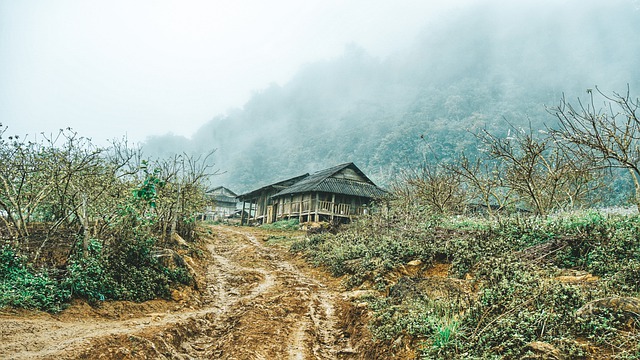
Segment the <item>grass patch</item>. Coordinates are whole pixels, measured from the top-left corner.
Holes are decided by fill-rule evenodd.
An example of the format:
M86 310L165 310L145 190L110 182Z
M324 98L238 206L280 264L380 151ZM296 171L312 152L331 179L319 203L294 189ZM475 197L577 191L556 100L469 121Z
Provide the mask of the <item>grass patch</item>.
M287 220L282 220L268 224L261 225L261 228L271 230L299 230L300 228L300 224L299 219L291 219Z

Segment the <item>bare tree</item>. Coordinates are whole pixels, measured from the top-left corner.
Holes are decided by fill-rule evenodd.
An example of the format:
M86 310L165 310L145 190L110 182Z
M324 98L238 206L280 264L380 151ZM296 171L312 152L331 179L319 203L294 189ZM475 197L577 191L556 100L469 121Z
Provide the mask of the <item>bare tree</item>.
M40 156L47 153L42 144L24 140L16 136L3 137L7 129L0 124L0 207L3 213L1 218L11 237L18 241L26 241L29 236L29 223L41 208L41 203L45 200L52 190L52 183L48 169L53 165L49 156Z
M484 156L477 156L472 160L467 154L462 153L450 163L442 164L452 173L458 174L465 183L468 194L468 201L480 201L490 216L494 216L494 210L500 210L505 208L512 204L513 196L513 190L506 183L504 177L504 167L502 163L493 161Z
M210 151L209 153L195 156L184 153L173 157L174 158L157 161L153 164L159 171L158 176L165 185L159 190L157 203L155 210L158 217L159 231L166 237L170 237L176 232L183 236L188 236L193 229L194 223L191 217L195 214L203 211L205 206L205 185L209 177L218 173L210 161L214 151Z
M493 159L500 161L504 165L506 185L514 191L536 214L544 215L553 210L565 207L573 207L586 199L591 190L599 186L597 180L592 171L593 167L588 159L577 157L555 144L553 137L542 133L536 137L530 125L528 129L517 129L512 126L507 137L502 138L492 134L485 130L477 136L486 146L488 155Z
M437 213L446 213L459 212L464 206L466 198L466 193L463 187L462 178L455 172L451 171L440 163L427 163L425 162L419 171L407 176L405 180L419 202L427 206L433 211Z
M640 121L637 113L640 106L640 100L631 98L628 86L626 93L615 93L608 95L604 94L597 86L595 91L588 89L589 98L587 102L577 99L577 106L573 106L563 97L559 105L548 110L559 119L559 129L549 130L559 144L576 158L591 159L597 168L620 168L627 169L635 186L635 203L640 211ZM596 106L596 97L600 97L603 102L603 106Z

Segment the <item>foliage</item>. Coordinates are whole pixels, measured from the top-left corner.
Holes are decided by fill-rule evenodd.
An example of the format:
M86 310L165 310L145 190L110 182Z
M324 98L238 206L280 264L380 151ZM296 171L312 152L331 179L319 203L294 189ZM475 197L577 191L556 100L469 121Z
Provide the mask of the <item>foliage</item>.
M212 165L209 160L214 152L210 152L204 155L190 155L185 153L156 161L152 179L158 184L154 206L156 221L154 225L155 231L167 238L173 233L177 233L185 239L193 239L195 232L195 215L203 210L206 206L204 181L210 176L215 175L215 171L211 173Z
M405 181L409 188L406 193L414 195L420 203L430 208L433 212L441 214L456 212L460 212L464 205L467 195L464 189L462 180L459 174L440 164L433 164L425 163L421 168L420 173L409 175Z
M190 284L192 280L184 269L180 268L171 269L160 263L153 253L154 240L147 240L135 239L131 241L124 241L107 251L95 240L91 242L89 257L78 257L71 259L68 267L69 275L66 281L70 285L73 296L84 298L93 303L106 300L118 300L143 301L161 297L167 298L170 294L169 290L172 284Z
M392 343L406 336L421 343L421 357L448 359L521 358L532 355L532 343L544 343L570 358L586 358L597 346L599 352L612 353L611 358L635 358L638 349L631 345L640 341L639 318L613 310L582 314L577 310L594 300L609 297L640 297L638 265L640 261L640 216L607 214L596 211L560 213L545 217L530 217L518 215L496 219L431 216L417 203L391 201L389 207L346 227L337 234L320 234L293 244L292 251L301 251L314 263L327 267L335 275L345 275L346 284L352 286L368 284L386 295L364 298L372 312L369 325L377 341ZM421 275L407 275L403 270L411 260L421 260L423 271L440 262L448 264L448 275L440 278Z
M399 266L413 260L419 260L426 265L444 261L453 263L453 272L458 276L463 277L480 258L494 252L499 253L506 250L506 245L496 241L486 242L493 234L488 230L460 231L444 228L442 220L439 216L431 216L428 208L418 203L411 204L398 199L392 206L354 223L335 235L329 234L318 235L294 244L292 250L297 251L304 249L313 262L328 266L332 273L337 276L348 274L348 285L356 286L367 280L385 284L384 276Z
M567 207L571 208L583 204L589 193L601 186L597 180L601 178L593 171L593 165L588 158L576 156L556 145L554 138L548 135L536 136L530 126L529 129L515 128L504 138L499 137L485 130L477 135L486 147L487 156L498 163L497 168L504 170L500 173L492 172L490 175L504 177L504 186L517 195L520 201L524 203L533 213L544 215Z
M3 137L8 128L0 126L0 207L2 211L0 233L9 247L3 248L2 287L3 293L0 305L56 311L73 296L85 298L93 303L104 300L126 300L139 301L169 296L171 286L181 283L190 284L192 280L176 253L168 247L167 239L176 232L189 240L194 240L195 217L204 206L205 181L212 165L203 157L182 156L167 160L143 160L141 150L129 147L126 141L114 141L110 147L99 147L69 129L39 140L27 141L15 136ZM167 253L173 261L164 260Z
M165 186L165 182L158 178L160 171L159 167L149 172L148 165L148 161L143 160L140 168L144 173L144 179L143 183L132 191L134 198L142 201L152 208L156 208L156 201L158 197L158 188L161 188Z
M87 257L78 256L77 252L75 258L70 259L68 267L69 275L68 279L73 296L84 298L93 303L106 300L106 296L110 290L112 284L107 281L107 266L102 254L103 250L102 244L99 241L93 240L89 244Z
M406 168L419 168L423 160L421 147L429 147L440 162L452 161L463 151L470 155L478 152L477 142L471 134L485 129L501 138L507 135L504 118L518 128L528 128L530 122L535 132L555 125L557 119L545 112L545 106L556 103L563 93L570 99L582 94L595 83L613 91L630 82L632 90L638 88L640 80L635 60L640 54L640 43L619 35L638 33L637 4L631 0L595 2L577 8L566 2L554 2L546 6L517 6L494 2L489 6L484 2L451 15L446 22L434 22L403 50L383 57L374 56L361 49L349 47L341 55L304 66L287 81L257 90L241 108L213 118L189 139L176 135L152 136L144 145L146 151L162 154L207 148L213 143L218 149L218 165L226 172L218 178L219 182L239 191L245 191L314 169L322 169L344 161L352 161L379 185L390 185ZM617 185L611 195L633 190L626 174L615 174L616 179L625 178L625 182ZM565 22L555 14L572 13L572 22ZM576 29L582 29L578 36L585 46L575 48ZM509 21L494 21L506 13ZM549 37L548 28L553 28L554 35ZM266 142L265 137L279 140Z
M0 308L8 306L44 310L54 312L61 310L71 295L70 291L44 270L36 270L25 264L25 259L17 255L15 251L9 246L4 246L0 251Z
M170 293L170 284L179 280L188 284L188 278L184 278L184 272L179 270L172 271L159 263L157 258L153 256L152 251L154 243L153 239L134 238L122 241L107 255L107 261L108 271L106 280L113 285L107 293L108 298L135 301L143 301L161 297L168 297Z

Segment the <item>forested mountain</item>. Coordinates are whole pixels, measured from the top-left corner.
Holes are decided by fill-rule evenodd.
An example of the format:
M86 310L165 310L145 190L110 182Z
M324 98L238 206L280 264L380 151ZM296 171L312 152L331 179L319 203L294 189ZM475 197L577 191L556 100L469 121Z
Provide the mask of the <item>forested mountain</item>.
M424 156L441 161L462 150L476 150L475 138L469 133L485 128L497 133L506 133L508 125L542 127L554 124L554 118L544 109L557 105L564 94L569 101L586 96L586 90L597 86L605 92L625 92L628 84L633 95L640 91L640 44L636 34L640 33L639 6L635 1L621 0L602 2L539 2L530 5L483 2L426 25L413 46L383 59L372 57L355 43L347 46L339 58L304 65L290 81L282 85L274 84L254 94L244 107L214 118L189 139L170 135L150 138L144 145L146 154L157 155L175 152L201 152L217 148L213 161L224 174L214 177L213 182L241 192L284 178L346 162L354 162L378 184L387 184L402 170L420 163Z

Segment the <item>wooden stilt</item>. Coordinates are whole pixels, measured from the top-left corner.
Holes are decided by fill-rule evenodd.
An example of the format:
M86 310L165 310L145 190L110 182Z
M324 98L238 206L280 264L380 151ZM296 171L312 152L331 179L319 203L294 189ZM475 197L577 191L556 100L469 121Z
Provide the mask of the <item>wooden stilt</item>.
M335 194L332 194L331 211L331 218L330 216L331 221L332 223L334 219L335 209Z

